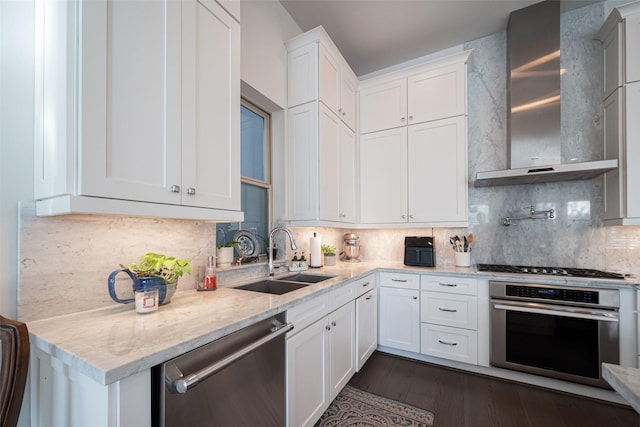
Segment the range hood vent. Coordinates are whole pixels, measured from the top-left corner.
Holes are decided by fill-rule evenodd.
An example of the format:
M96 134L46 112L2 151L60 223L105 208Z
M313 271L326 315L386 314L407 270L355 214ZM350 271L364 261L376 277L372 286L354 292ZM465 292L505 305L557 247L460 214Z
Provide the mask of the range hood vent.
M477 172L475 187L540 183L559 181L590 179L618 166L617 160L563 163L561 157L561 138L560 61L560 1L548 0L510 13L507 31L507 73L508 77L507 92L507 169L487 172Z

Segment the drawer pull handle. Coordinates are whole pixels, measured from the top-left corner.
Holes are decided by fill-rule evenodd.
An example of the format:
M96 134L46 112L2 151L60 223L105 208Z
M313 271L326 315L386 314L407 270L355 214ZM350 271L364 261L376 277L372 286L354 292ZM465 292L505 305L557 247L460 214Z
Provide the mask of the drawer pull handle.
M418 297L417 296L413 296L413 299L416 300L417 300Z
M395 282L405 283L409 280L403 279L392 279L393 282Z
M373 297L374 296L370 295L364 299L368 300L371 300Z
M444 345L455 346L458 344L454 342L449 342L441 340L438 340L438 342Z
M365 283L361 286L366 287L370 285L370 282L367 282Z
M441 311L446 312L456 313L458 311L455 309L450 309L439 307L440 312Z
M439 283L440 286L453 287L457 287L457 284L451 284L443 283Z

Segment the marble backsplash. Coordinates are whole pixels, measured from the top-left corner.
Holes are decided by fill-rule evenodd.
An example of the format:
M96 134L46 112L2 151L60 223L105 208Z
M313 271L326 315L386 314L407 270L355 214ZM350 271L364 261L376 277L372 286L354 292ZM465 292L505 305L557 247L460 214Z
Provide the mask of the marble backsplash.
M436 243L436 261L438 265L453 265L453 252L449 243L449 236L474 233L472 263L498 263L596 268L640 274L640 227L603 227L603 177L587 181L481 188L474 188L473 183L476 172L506 168L506 35L502 32L466 44L465 48L474 49L468 82L469 227L465 229L422 228L402 229L294 228L293 232L300 249L308 253L309 239L315 231L320 234L324 243L332 244L341 250L343 233L354 231L360 238L362 261L402 261L404 236L434 236ZM26 204L21 211L19 269L19 319L27 321L106 306L113 303L108 296L106 278L111 271L149 251L153 251L188 258L195 267L203 265L215 248L215 224L196 221L98 216L35 217L33 204ZM566 143L563 147L563 158L579 156L583 161L602 158L602 114L599 98L601 84L600 47L592 37L605 19L602 3L564 13L561 20L562 67L567 70L562 78L562 130ZM218 285L266 274L266 266L262 264L236 269L218 270ZM553 220L519 221L508 227L501 225L502 217L525 215L531 205L540 210L553 208L557 215ZM180 279L178 292L195 288L197 273ZM280 249L286 244L281 233L278 238Z

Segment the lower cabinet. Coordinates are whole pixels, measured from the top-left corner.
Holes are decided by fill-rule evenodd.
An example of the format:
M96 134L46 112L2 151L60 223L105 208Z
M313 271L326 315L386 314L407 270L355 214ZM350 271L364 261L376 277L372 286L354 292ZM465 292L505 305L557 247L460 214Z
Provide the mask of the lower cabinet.
M291 335L287 339L287 426L312 426L318 419L355 372L355 300L351 301L299 331Z
M478 364L478 316L477 283L475 279L468 278L422 275L421 280L421 340L420 353L428 355L473 364Z
M420 276L416 274L392 273L380 273L379 284L379 335L378 339L379 345L418 353L420 349Z
M356 299L356 337L357 347L356 370L358 372L366 362L371 355L375 351L378 342L377 338L378 332L378 301L376 289L372 289Z

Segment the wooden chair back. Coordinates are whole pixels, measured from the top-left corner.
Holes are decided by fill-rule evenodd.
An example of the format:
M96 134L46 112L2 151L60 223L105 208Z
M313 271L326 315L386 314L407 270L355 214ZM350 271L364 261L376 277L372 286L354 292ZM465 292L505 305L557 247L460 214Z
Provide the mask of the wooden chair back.
M15 427L18 421L27 379L29 360L29 336L26 324L8 319L0 315L0 427Z

